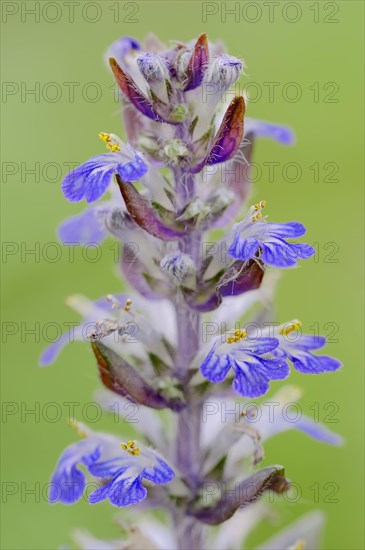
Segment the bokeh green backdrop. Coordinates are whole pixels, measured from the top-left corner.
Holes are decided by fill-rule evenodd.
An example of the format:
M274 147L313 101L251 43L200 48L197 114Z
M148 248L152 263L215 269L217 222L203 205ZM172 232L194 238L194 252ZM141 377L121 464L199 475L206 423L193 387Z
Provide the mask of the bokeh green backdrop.
M64 250L58 262L47 261L42 255L53 257L55 249L47 248L47 243L55 242L55 228L62 219L82 209L65 201L60 190L61 171L66 174L65 162L79 162L103 150L97 136L99 130L120 132L119 110L110 87L113 81L103 64L103 53L111 41L126 33L141 39L152 30L164 40L178 39L187 41L205 30L212 41L222 37L232 54L243 58L248 66L245 82L253 82L251 96L261 89L262 98L249 104L248 115L291 125L297 134L297 146L288 149L263 139L257 146L255 160L264 169L254 188L254 199L267 199L271 219L280 221L301 220L308 226L308 243L318 243L319 255L283 276L277 299L279 321L299 317L307 330L315 323L328 335L334 322L338 330L328 350L345 362L345 368L336 374L316 377L293 375L291 381L304 389L303 410L313 416L317 402L321 421L333 410L327 403L336 403L335 423L327 425L347 438L344 448L331 448L291 431L266 444L266 463L284 463L288 476L302 487L303 495L298 504L283 503L276 508L281 514L275 525L262 524L249 541L252 546L291 519L314 508L323 509L329 518L323 547L327 549L364 549L362 538L363 364L362 349L362 208L363 172L360 158L363 151L363 1L297 2L302 16L294 23L299 8L284 2L276 3L273 19L269 17L269 3L240 2L240 15L222 17L222 3L209 3L215 13L203 21L200 1L147 1L126 3L105 1L76 3L73 23L65 3L38 2L39 21L23 10L34 8L35 2L3 2L3 39L2 62L4 83L2 130L2 222L3 238L13 255L3 257L3 331L2 398L11 414L2 419L2 476L3 482L2 549L51 549L69 541L68 534L76 526L90 527L97 536L117 536L118 530L109 520L115 512L107 503L93 508L84 502L72 507L50 506L38 492L48 480L60 451L75 438L66 426L67 412L66 402L77 402L76 413L90 400L98 383L93 359L86 345L71 344L50 369L38 369L36 361L43 347L42 335L25 333L34 326L41 333L48 323L64 323L78 319L64 304L65 297L79 291L93 298L119 290L111 240L103 246L101 262L86 261L77 250L72 263ZM282 175L283 166L290 161L299 165L303 174L298 182L284 181L294 177L290 171ZM46 407L51 401L61 405L62 419L53 423L48 420L56 411ZM273 182L262 162L280 162ZM116 431L119 427L105 417L100 423ZM39 162L40 177L25 172ZM318 482L320 502L315 502L312 484ZM40 417L24 414L33 407L40 407ZM333 502L328 502L332 485L339 486ZM74 100L70 102L69 90L72 82L81 84L74 87ZM294 103L282 96L293 98L300 87L302 96ZM39 247L36 256L24 255L26 249ZM93 101L96 88L87 83L97 82L100 97ZM318 182L311 167L317 163L320 168ZM269 83L276 83L274 97L269 97ZM339 171L331 177L333 166L325 163L336 163ZM38 88L35 95L24 95L25 90ZM80 8L88 5L82 18ZM26 493L35 487L36 495ZM296 87L284 87L291 81ZM50 327L47 337L54 337Z

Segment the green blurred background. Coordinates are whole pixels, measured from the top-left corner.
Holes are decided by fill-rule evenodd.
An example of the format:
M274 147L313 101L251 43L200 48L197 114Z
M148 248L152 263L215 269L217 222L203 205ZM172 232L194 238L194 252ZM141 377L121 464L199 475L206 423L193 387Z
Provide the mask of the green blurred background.
M2 204L3 238L11 255L3 256L3 335L2 398L9 413L2 421L2 478L3 482L2 549L53 549L69 541L69 532L77 526L88 527L98 536L117 537L118 529L110 523L115 510L106 504L92 507L83 502L71 507L50 506L39 492L47 482L61 450L75 438L66 425L68 402L76 402L76 416L98 385L93 358L85 344L70 345L53 366L43 370L36 367L44 337L53 339L58 332L46 323L64 323L77 320L63 302L68 295L81 292L92 298L120 290L111 240L103 246L101 261L86 260L78 250L72 263L65 250L57 252L62 256L51 263L57 250L47 245L56 241L55 228L61 220L84 207L65 202L59 186L68 162L80 162L103 151L97 135L100 130L120 133L120 120L111 76L103 65L103 53L112 41L125 34L141 39L151 31L165 41L176 39L187 41L205 30L211 40L223 38L231 54L245 59L253 100L259 88L261 96L248 105L248 115L290 125L296 130L297 146L286 148L264 139L257 144L255 160L263 170L254 187L254 199L266 198L272 221L301 220L308 228L307 243L317 243L318 255L282 277L277 298L279 320L301 318L307 331L316 322L321 332L328 335L337 328L327 351L343 360L345 368L336 374L313 377L293 375L290 381L304 388L303 410L312 417L317 406L322 422L335 406L334 423L327 425L347 438L344 448L332 448L294 432L279 436L266 445L266 463L284 463L288 476L302 487L303 496L297 504L283 502L276 508L281 514L275 525L261 525L250 539L251 547L297 516L317 507L325 511L328 520L323 549L362 549L362 468L363 436L362 278L363 248L362 244L363 138L363 1L278 3L241 2L236 16L225 14L221 3L210 2L208 8L213 13L204 19L201 2L75 2L73 21L64 2L39 2L37 17L24 11L35 7L35 2L2 2L3 39ZM264 162L280 162L272 182ZM302 177L294 183L295 175L285 163L299 164ZM57 412L51 402L59 403L63 417L52 423L48 419ZM106 417L97 425L120 428ZM39 163L39 176L25 172ZM39 406L39 417L24 412ZM313 483L318 483L319 497L315 503ZM37 247L35 255L25 255L25 250ZM75 83L73 102L69 95L71 83ZM274 83L274 97L269 95L269 83ZM332 496L331 483L339 488ZM24 92L35 88L35 96ZM33 487L37 495L25 493ZM301 91L298 101L290 101ZM25 333L33 327L37 334Z

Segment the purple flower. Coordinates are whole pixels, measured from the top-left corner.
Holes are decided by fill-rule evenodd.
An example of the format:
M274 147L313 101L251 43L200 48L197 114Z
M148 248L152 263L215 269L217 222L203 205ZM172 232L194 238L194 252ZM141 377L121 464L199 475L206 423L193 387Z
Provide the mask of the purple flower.
M160 456L142 444L132 441L120 445L116 437L91 431L88 427L81 423L69 422L82 439L67 447L61 456L51 479L50 502L55 502L59 501L65 504L72 504L82 497L86 484L86 475L79 469L79 465L85 466L92 475L103 479L108 478L113 478L108 484L95 490L89 497L89 501L94 504L108 497L115 506L128 506L144 499L148 492L142 484L142 478L157 484L163 484L173 480L174 472ZM121 447L124 455L120 456L120 447Z
M118 457L104 462L100 462L93 464L90 468L90 472L94 475L101 478L112 478L107 484L95 490L89 497L89 502L93 504L109 498L112 504L119 507L126 507L139 502L145 499L147 495L147 490L142 483L144 479L156 484L164 484L170 482L174 477L174 472L170 467L160 456L150 449L135 441L129 441L122 444L123 456Z
M343 443L342 437L329 429L323 424L314 420L302 413L298 402L301 397L301 391L295 386L287 385L282 388L258 409L255 403L252 407L250 401L237 401L232 397L215 397L213 402L210 397L204 404L204 409L205 420L202 425L202 438L207 458L205 472L209 471L227 455L225 467L232 478L239 473L242 467L242 458L251 456L254 450L254 441L248 441L246 428L247 424L251 425L262 443L278 434L294 429L304 433L316 440L327 444L339 446ZM223 423L221 414L216 413L221 410L236 412L229 420ZM216 441L224 442L217 450Z
M219 383L224 381L230 369L234 370L233 388L244 397L258 397L268 392L270 380L285 379L289 374L289 368L284 357L275 357L274 352L280 342L274 338L245 339L248 334L243 330L236 330L223 344L216 340L200 367L203 376L212 382Z
M118 137L113 134L102 133L98 134L105 143L110 152L105 154L99 155L90 159L69 173L64 179L62 185L62 189L65 196L70 202L76 202L85 199L88 203L93 202L100 198L106 191L114 174L118 173L124 182L132 182L138 180L147 172L148 168L140 155L128 144L124 144Z
M121 62L128 54L134 50L137 51L141 49L140 43L132 37L124 36L117 40L112 43L108 50L107 58L114 57L116 58L118 62Z
M109 294L95 303L80 295L70 296L66 301L83 319L49 346L40 357L41 365L51 364L68 342L86 340L97 362L97 373L108 395L101 398L104 409L136 425L146 444L133 440L121 444L115 436L92 431L81 424L72 422L82 439L64 449L53 472L49 501L71 504L83 497L89 475L98 481L88 499L91 505L108 499L113 506L127 507L151 497L142 510L159 505L179 521L166 539L160 536L160 527L148 524L152 535L149 541L132 527L133 537L122 541L100 541L85 537L79 540L81 546L185 548L210 547L200 524L216 525L230 519L239 506L252 505L266 489L282 494L290 487L282 466L267 466L251 475L247 472L264 457L261 442L276 434L295 428L319 440L338 445L342 439L323 426L296 411L297 389L290 388L276 396L277 401L260 411L252 400L267 394L271 381L287 379L291 364L301 373L318 373L337 370L342 364L335 358L314 353L327 342L323 336L302 335L299 320L276 327L268 326L278 270L265 269L267 265L286 269L316 253L310 245L296 241L307 232L300 222L273 223L263 216L264 200L252 206L243 220L232 226L232 220L244 205L251 188L254 144L257 137L270 138L286 146L294 143L294 134L289 128L260 120L246 119L245 97L235 96L224 109L227 97L245 68L243 61L226 53L222 43L212 44L204 33L186 44L176 40L169 49L150 35L143 44L128 36L114 42L108 50L109 63L118 86L128 144L114 134L99 133L108 150L86 161L66 176L61 187L66 198L72 202L87 201L86 210L62 222L57 233L64 244L99 243L109 234L119 241L122 282L134 287L134 294ZM223 498L222 490L203 499L198 490L204 480L212 479L221 487L239 486L240 498ZM234 529L224 526L210 546L230 548L243 546ZM231 223L229 231L216 243L206 243L208 230ZM240 395L236 417L225 426L222 411L232 413L234 391ZM206 427L200 413L205 404L219 415ZM177 414L168 430L158 411L169 408ZM206 321L201 315L216 310L206 325L207 344L203 346L198 331ZM226 332L225 325L247 316L247 331L238 327ZM180 480L165 487L176 475L163 456L174 459ZM301 546L294 536L280 547L284 548ZM252 332L260 320L266 327L260 334ZM96 202L108 191L108 199ZM224 171L213 170L220 163Z
M43 351L39 360L41 366L47 366L53 363L66 345L75 341L85 341L89 343L91 333L97 331L100 337L106 329L105 337L111 339L110 344L114 341L115 336L114 332L108 332L108 327L117 329L125 327L127 331L129 326L131 331L138 329L138 332L130 337L127 347L130 356L146 363L146 348L156 355L162 358L167 364L171 360L166 350L163 339L174 344L176 339L175 329L173 321L173 308L170 302L166 300L160 300L157 308L154 302L135 294L119 295L108 295L93 302L80 295L71 296L66 300L69 306L83 316L81 323L73 327L54 342L49 344ZM120 342L121 350L125 351L126 343ZM142 308L145 314L138 313Z
M245 122L245 135L253 134L255 138L262 137L266 138L270 138L284 145L293 145L295 142L295 136L293 131L287 126L279 125L269 122L261 120L254 119L246 117Z
M295 369L300 372L306 374L316 374L324 372L331 372L339 369L342 365L338 359L325 355L319 356L312 354L312 350L320 349L326 345L326 338L323 336L302 334L301 329L301 321L295 320L277 327L274 331L274 335L279 341L279 345L276 352L284 356L291 361Z
M106 203L104 203L103 206L99 206L88 208L80 213L64 220L60 225L58 229L58 237L63 244L71 243L76 244L80 244L99 243L103 241L107 234L107 230L99 218L98 214L102 211L104 211Z
M79 468L80 464L90 470L91 465L101 458L107 458L115 452L118 447L116 438L110 435L93 432L83 424L70 421L70 425L77 430L79 436L83 438L67 447L60 457L51 479L51 485L49 499L52 503L59 501L65 504L72 504L81 498L86 484L86 476Z
M40 366L47 366L53 363L66 345L75 341L87 341L88 335L94 328L96 320L102 318L107 318L110 313L110 305L104 297L94 302L89 301L80 297L75 296L67 298L67 304L82 314L84 318L79 325L74 326L55 341L49 344L43 351L39 360Z
M263 201L251 207L245 219L231 228L234 234L233 241L228 250L228 254L235 259L245 261L256 256L259 251L261 251L260 259L266 264L276 267L283 268L293 267L299 259L306 259L312 256L315 252L314 248L307 244L290 243L285 239L299 237L305 234L305 227L301 224L297 222L279 223L272 223L266 222L262 215L261 211L266 205L266 201Z

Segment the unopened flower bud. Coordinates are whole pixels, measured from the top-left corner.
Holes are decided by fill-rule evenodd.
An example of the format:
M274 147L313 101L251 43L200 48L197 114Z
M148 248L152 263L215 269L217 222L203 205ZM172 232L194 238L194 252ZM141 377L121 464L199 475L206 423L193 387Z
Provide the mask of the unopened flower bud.
M195 268L193 260L189 256L179 253L177 253L172 255L168 255L163 258L160 263L161 268L180 283L189 275L195 274Z
M172 164L176 164L180 161L187 159L190 153L186 145L182 140L175 138L165 141L163 149L163 153L167 160L171 162Z
M137 63L140 70L146 80L149 84L152 92L159 99L165 102L168 100L168 87L170 83L170 78L168 68L165 60L160 56L150 53L146 53L137 59Z
M244 66L243 62L236 58L225 54L213 59L205 73L201 89L200 107L196 112L198 119L194 132L194 135L196 139L202 136L208 130L214 115L217 105L220 101L226 103L226 92L238 79L242 71Z
M169 79L169 73L166 65L166 61L161 57L157 55L150 53L145 53L144 55L140 56L137 60L138 65L140 70L147 81L150 84L156 81L164 81Z
M188 108L183 104L176 104L173 108L173 109L170 115L170 120L173 121L178 122L182 122L185 120L186 116L188 113Z
M216 93L220 93L221 95L231 87L236 81L238 79L243 68L243 63L235 57L224 54L216 58L208 68L204 80L206 84L210 84L216 87Z

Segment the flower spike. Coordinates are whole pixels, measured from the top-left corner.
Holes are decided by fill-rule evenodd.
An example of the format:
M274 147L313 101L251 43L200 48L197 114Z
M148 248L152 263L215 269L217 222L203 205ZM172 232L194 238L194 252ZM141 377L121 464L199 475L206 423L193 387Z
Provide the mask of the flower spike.
M63 178L62 189L68 201L95 203L60 224L57 235L64 244L95 244L112 237L124 294L105 288L102 297L94 302L81 295L68 296L66 303L82 317L80 323L48 346L40 357L41 366L53 363L67 342L86 341L93 358L88 375L96 378L101 386L96 398L106 413L114 412L114 435L95 431L72 419L70 423L80 439L62 452L51 479L49 500L71 505L87 493L90 505L106 500L118 508L138 505L138 529L123 523L124 539L102 541L80 530L75 540L80 547L113 550L121 548L228 549L248 547L243 538L266 515L266 506L258 502L265 490L282 495L291 487L280 464L257 469L264 456L264 444L271 436L295 429L320 442L335 446L343 442L339 435L295 409L301 394L296 387L280 386L293 369L303 374L330 373L342 367L338 359L318 352L327 342L324 336L302 334L302 324L297 318L282 324L275 322L274 298L279 270L296 266L299 260L310 258L315 252L312 246L296 241L307 232L303 223L268 221L265 199L248 208L246 202L252 190L255 139L267 137L281 145L293 145L294 133L288 126L246 117L246 94L232 91L246 66L242 60L227 53L223 42L209 42L205 32L193 40L165 46L152 34L143 43L126 36L114 42L107 52L118 87L127 144L114 133L102 131L98 134L107 150L79 166ZM312 516L267 543L264 547L299 550L305 545L318 549L318 531L322 520ZM274 385L280 387L270 408L251 401L264 396ZM170 522L151 517L156 507L170 515ZM212 535L203 526L217 526ZM86 491L89 478L93 485L92 492Z

